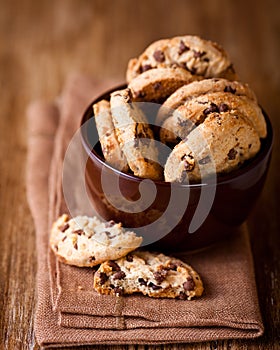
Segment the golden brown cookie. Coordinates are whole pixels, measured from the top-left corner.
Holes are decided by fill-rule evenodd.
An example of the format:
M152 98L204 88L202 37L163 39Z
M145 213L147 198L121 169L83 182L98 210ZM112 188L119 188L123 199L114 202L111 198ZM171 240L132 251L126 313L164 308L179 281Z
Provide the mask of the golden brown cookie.
M173 112L177 108L192 99L209 93L220 92L224 92L238 96L245 96L251 100L257 103L257 99L255 94L249 86L248 84L235 81L230 81L226 79L218 78L214 78L210 79L206 79L198 81L191 82L191 83L183 86L175 91L172 95L168 97L159 110L157 116L156 121L158 125L162 124Z
M187 101L175 110L177 111L164 121L160 134L161 143L176 143L179 137L180 139L184 139L194 127L204 122L205 119L212 113L223 113L229 111L237 111L239 112L250 121L260 137L262 138L266 137L267 132L266 127L266 123L262 111L256 102L250 99L246 96L239 96L234 94L230 94L226 92L211 92L191 99Z
M121 148L126 158L130 168L136 176L158 180L163 179L163 170L158 161L158 152L155 143L153 132L148 123L144 114L136 104L132 102L132 97L131 90L129 88L122 90L113 92L111 95L111 108L112 116L115 127L118 140Z
M255 156L260 148L260 142L259 137L255 129L249 121L243 115L236 111L228 111L221 113L212 113L206 118L204 122L190 132L187 138L179 143L172 151L167 160L164 173L166 181L173 182L200 182L202 176L204 178L214 173L227 173L237 168L247 160Z
M179 67L184 69L194 75L198 75L205 78L222 77L232 80L237 79L231 62L227 54L217 43L194 36L186 35L188 36L180 36L169 39L164 39L156 41L146 48L146 49L138 58L134 58L129 61L126 77L129 84L135 77L154 68L170 68Z
M133 99L135 101L155 102L159 102L163 101L175 91L182 86L200 78L191 74L187 71L183 69L179 68L160 68L147 71L133 79L128 86L131 90Z
M95 217L79 216L70 219L65 213L53 224L51 232L50 241L51 247L58 259L67 264L82 267L88 267L95 266L109 259L117 259L136 249L142 244L142 237L137 237L135 233L130 231L125 231L120 223L116 223L112 221L103 223Z
M102 100L93 105L94 116L99 139L104 157L107 162L114 167L124 172L128 171L128 165L125 157L123 153L120 148L119 143L117 139L115 130L112 119L110 104L107 100Z
M177 298L183 300L190 300L194 297L198 297L202 295L203 291L203 285L201 279L197 273L193 268L182 261L162 254L153 253L141 251L131 253L125 257L114 261L109 261L102 264L94 275L94 287L100 294L110 294L118 296L126 294L139 293L152 297L161 298Z

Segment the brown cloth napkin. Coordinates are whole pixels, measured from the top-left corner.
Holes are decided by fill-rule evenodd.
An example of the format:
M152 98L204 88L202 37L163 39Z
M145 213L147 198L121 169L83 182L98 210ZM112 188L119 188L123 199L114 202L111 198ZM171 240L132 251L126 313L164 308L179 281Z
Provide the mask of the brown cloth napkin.
M62 173L64 156L70 141L78 128L83 111L94 97L115 85L116 82L100 82L78 75L72 75L68 80L59 99L53 104L38 101L32 104L27 111L29 130L27 172L27 194L36 229L37 254L38 258L37 290L38 300L36 312L35 327L36 337L39 344L45 347L60 347L72 345L99 344L155 344L197 342L217 339L238 338L254 338L263 334L263 327L258 304L250 245L245 227L227 242L223 242L197 253L177 255L182 259L191 264L200 274L204 282L205 290L203 297L192 301L161 299L155 299L139 295L135 296L119 297L99 295L92 289L94 269L68 266L58 262L48 245L50 225L60 214L68 210L64 198L62 184ZM89 214L76 197L71 205L71 214L76 207L76 214ZM76 153L73 157L73 174L79 167L79 150L77 145ZM75 198L75 186L82 175L76 174L71 184Z

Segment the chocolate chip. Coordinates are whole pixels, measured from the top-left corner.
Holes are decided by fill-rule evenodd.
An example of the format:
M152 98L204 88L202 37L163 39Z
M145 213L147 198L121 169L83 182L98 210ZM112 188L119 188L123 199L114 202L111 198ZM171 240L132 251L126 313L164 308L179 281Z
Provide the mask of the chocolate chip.
M161 89L162 86L160 82L157 82L153 84L153 86L154 90L158 90Z
M179 46L178 54L180 55L186 51L190 50L190 49L189 47L185 45L185 44L181 39Z
M124 293L123 289L120 287L116 286L114 289L114 291L115 295L120 296L122 296Z
M227 104L223 103L222 102L219 106L219 112L225 112L229 110L229 108Z
M129 262L133 262L133 255L131 254L127 254L126 256L126 260Z
M152 66L148 64L144 65L141 67L141 72L144 72L149 70L152 69Z
M219 112L219 109L217 105L211 102L210 105L210 107L206 108L203 112L203 114L207 115L211 113L218 112Z
M59 227L59 230L62 232L64 232L70 227L68 223L65 224Z
M156 50L153 55L153 56L156 61L161 63L165 61L165 57L164 52L160 50Z
M233 94L237 93L236 92L236 89L233 88L229 85L224 88L224 92L229 92Z
M233 148L231 149L230 150L227 155L229 160L234 160L237 154L237 151Z
M153 290L157 290L162 289L162 287L154 284L153 282L149 282L148 285L148 287L152 288Z
M204 51L199 51L193 50L194 54L195 59L196 58L199 58L205 55L207 53Z
M186 300L188 297L184 292L180 292L179 297L178 295L178 299L182 300Z
M104 232L107 236L107 237L111 239L117 236L116 235L116 234L113 233L108 231L104 231Z
M181 159L183 161L184 169L187 171L192 171L194 169L195 165L194 159L192 155L190 154L186 154L182 156Z
M249 144L248 147L248 149L250 149L252 145L253 144Z
M107 262L109 263L108 264L112 269L112 271L120 271L121 269L119 265L115 262L111 260Z
M111 220L110 221L105 223L105 228L107 228L111 227L115 225L115 221Z
M92 262L96 260L94 256L90 256L89 259L90 262Z
M189 291L194 289L195 285L194 281L193 281L192 277L188 277L186 282L184 282L183 287L186 291Z
M177 269L177 265L173 263L170 263L168 267L171 271L172 270L176 271Z
M140 285L142 285L146 286L147 284L147 282L142 278L138 278L138 281Z
M58 251L58 245L54 245L55 252L56 251Z
M76 241L74 244L74 249L78 250L78 245Z
M125 272L121 271L116 272L113 276L113 280L117 280L124 279L126 276Z
M199 164L203 165L209 163L211 159L209 158L211 157L207 156L203 158L198 161Z
M185 161L184 164L184 169L187 171L192 171L194 168L194 164L192 164L187 161Z
M162 283L165 278L167 274L167 271L165 270L159 270L161 271L157 271L153 273L154 277L157 282L158 283Z
M84 231L81 229L77 229L79 230L75 230L74 233L78 234L76 235L80 235L84 234Z
M67 236L65 236L62 238L62 242L64 242L66 240Z
M211 60L207 57L206 57L202 60L205 62L209 62Z
M191 74L195 75L197 71L197 68L194 67L190 68L187 66L187 63L185 66L185 69L189 71Z

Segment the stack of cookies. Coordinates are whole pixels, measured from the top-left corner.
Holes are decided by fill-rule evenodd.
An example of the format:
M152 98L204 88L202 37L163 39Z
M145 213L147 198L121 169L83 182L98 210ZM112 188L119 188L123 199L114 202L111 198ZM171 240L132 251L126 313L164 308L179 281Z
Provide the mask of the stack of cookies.
M137 58L130 59L126 75L128 84L126 89L113 92L109 101L102 100L93 106L95 119L104 158L111 165L124 172L129 172L139 177L172 182L200 182L201 178L215 173L220 174L227 173L239 167L259 152L262 138L266 137L266 123L254 93L248 85L239 81L227 53L216 43L202 39L196 36L181 36L170 39L160 40L153 43ZM155 112L152 121L147 119L143 102L148 103L157 103L160 108ZM159 142L169 147L170 151L163 164L159 165L159 151L157 146Z

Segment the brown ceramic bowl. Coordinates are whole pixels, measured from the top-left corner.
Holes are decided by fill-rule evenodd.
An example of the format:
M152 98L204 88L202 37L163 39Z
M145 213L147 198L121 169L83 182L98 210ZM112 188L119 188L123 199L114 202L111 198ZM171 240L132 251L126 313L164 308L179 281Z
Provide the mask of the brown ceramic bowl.
M262 142L261 149L254 159L250 160L240 168L226 175L218 176L215 183L192 184L188 185L180 184L173 184L162 181L155 181L149 180L146 184L146 193L155 189L155 198L145 210L138 210L134 203L140 198L139 185L143 180L133 175L120 172L104 162L100 144L91 140L91 135L95 127L93 117L92 104L102 99L109 99L110 92L117 90L113 89L93 101L84 113L81 124L81 136L83 147L87 160L85 178L88 193L96 210L104 219L109 220L121 221L125 227L136 228L135 230L144 237L144 244L150 249L155 249L167 251L177 251L199 249L225 238L237 231L238 227L245 221L259 196L264 185L272 150L273 132L269 117L264 113L267 124L268 135ZM117 206L107 199L108 194L117 200ZM106 184L106 189L104 194L104 179ZM135 212L128 212L128 207ZM126 86L116 88L121 89Z

